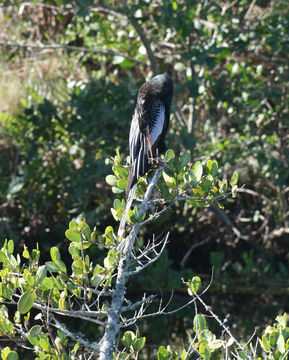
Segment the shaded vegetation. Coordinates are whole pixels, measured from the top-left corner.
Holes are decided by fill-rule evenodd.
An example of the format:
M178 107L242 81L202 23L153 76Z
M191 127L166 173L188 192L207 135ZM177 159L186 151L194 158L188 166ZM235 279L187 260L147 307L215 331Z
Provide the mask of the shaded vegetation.
M287 291L289 270L288 266L289 206L288 132L289 84L288 58L289 48L289 18L287 1L244 1L226 3L211 1L152 1L124 2L110 1L93 3L83 0L68 2L60 0L20 4L3 1L0 6L1 44L0 103L0 238L13 238L20 250L24 244L33 246L37 242L48 258L50 246L69 247L63 235L69 220L83 216L99 235L113 222L111 190L104 180L109 171L109 159L118 147L122 159L128 155L128 131L139 85L154 73L170 69L176 85L170 128L167 143L179 155L190 150L194 161L200 160L204 165L208 158L217 159L220 175L229 177L237 168L240 178L238 183L246 185L233 204L227 204L224 211L215 206L199 211L180 203L160 221L147 228L149 234L158 233L168 226L171 232L168 250L143 278L138 278L129 291L134 292L136 287L157 291L161 287L169 293L173 288L178 291L180 303L187 295L180 290L180 277L200 273L209 279L213 266L215 282L210 295L216 311L224 315L230 313L232 322L241 334L251 333L254 327L275 318L278 312L288 310ZM94 248L90 256L100 257L101 250ZM148 332L159 327L156 323L148 323ZM255 309L247 317L248 307ZM158 331L153 341L158 341Z

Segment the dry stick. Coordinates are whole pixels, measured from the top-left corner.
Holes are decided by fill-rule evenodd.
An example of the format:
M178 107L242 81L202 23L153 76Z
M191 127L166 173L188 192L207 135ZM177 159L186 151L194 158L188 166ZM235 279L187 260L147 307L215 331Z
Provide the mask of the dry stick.
M124 245L121 258L118 267L117 276L114 294L113 294L110 308L107 312L107 320L105 329L105 333L100 344L100 355L99 360L110 360L112 357L115 340L119 331L121 325L119 321L122 313L122 306L125 296L126 291L125 288L127 278L129 275L129 267L131 263L131 254L139 231L141 227L140 224L135 224L130 233L123 241ZM139 206L139 214L141 218L149 207L149 200L160 176L166 165L166 162L162 162L164 163L158 168L149 184L142 203Z
M56 50L60 49L91 53L96 53L104 55L120 56L133 62L140 64L144 66L148 66L145 63L132 57L125 54L110 50L95 49L91 49L86 47L82 47L63 44L53 44L49 45L41 44L18 42L6 41L0 41L0 46L15 47L32 49L37 50Z
M126 0L121 0L121 2L127 14L127 16L135 30L139 36L145 48L150 62L151 68L152 69L154 74L158 74L160 71L159 66L152 50L150 41L147 37L145 33L139 23L137 19L132 15L131 14Z
M235 342L242 351L244 352L248 359L253 359L242 344L234 337L230 330L219 318L211 309L201 298L197 293L194 293L194 295L201 303L205 308L215 319L220 325Z

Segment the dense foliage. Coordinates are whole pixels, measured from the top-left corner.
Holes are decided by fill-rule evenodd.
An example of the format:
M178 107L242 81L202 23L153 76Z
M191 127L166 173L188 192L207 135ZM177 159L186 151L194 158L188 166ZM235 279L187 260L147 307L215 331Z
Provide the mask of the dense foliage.
M50 257L50 248L56 246L63 250L69 246L63 235L70 220L84 216L91 227L96 226L96 235L100 235L114 220L110 211L114 197L104 178L109 174L109 160L118 148L120 158L124 163L128 152L128 130L139 85L155 73L170 69L175 82L175 92L168 144L180 156L189 151L194 162L199 161L205 166L209 158L218 160L220 177L231 177L236 168L239 173L239 185L246 184L234 203L228 203L223 210L214 205L203 210L181 203L146 230L150 234L170 228L170 243L162 258L137 279L130 292L137 295L134 288L169 291L176 288L181 303L187 295L182 290L181 277L199 273L209 280L213 266L215 279L209 291L217 312L231 315L231 321L242 335L253 332L254 326L273 321L278 312L288 310L288 264L289 204L288 134L289 80L288 62L289 42L289 13L287 0L244 0L236 2L196 1L85 1L46 0L21 3L4 1L0 5L0 43L1 69L0 92L0 225L1 239L13 239L19 251L25 245L34 248L37 241L45 259ZM148 331L155 340L160 336L167 340L168 334L178 333L174 339L178 343L187 314L183 312L179 318L168 319L165 327L156 323L145 324L153 329ZM90 253L96 260L101 258L102 250L93 248ZM63 261L69 263L69 257Z

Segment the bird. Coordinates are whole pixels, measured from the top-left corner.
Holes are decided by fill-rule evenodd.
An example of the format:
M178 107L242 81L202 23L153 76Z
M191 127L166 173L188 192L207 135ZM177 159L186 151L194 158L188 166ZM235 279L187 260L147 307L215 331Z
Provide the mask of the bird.
M172 77L167 73L154 76L151 80L144 83L139 89L137 101L130 127L129 140L130 165L128 175L128 180L126 190L126 204L120 224L118 234L119 236L123 236L125 229L125 215L132 204L135 193L138 180L140 177L146 174L149 168L149 159L154 158L164 152L166 148L165 143L165 139L169 124L170 114L170 110L173 94L174 87Z

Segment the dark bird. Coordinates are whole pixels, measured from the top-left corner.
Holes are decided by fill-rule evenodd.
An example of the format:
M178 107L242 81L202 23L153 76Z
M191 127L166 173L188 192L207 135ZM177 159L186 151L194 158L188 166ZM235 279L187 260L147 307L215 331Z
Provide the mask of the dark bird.
M170 109L173 93L173 79L166 73L155 76L149 81L145 83L140 87L138 95L137 102L131 124L129 139L130 155L130 164L126 194L127 198L126 207L124 213L125 214L131 206L135 192L138 179L148 171L149 165L149 158L154 158L165 151L165 137L168 129L170 114ZM125 222L124 215L120 225L119 234L124 233Z

